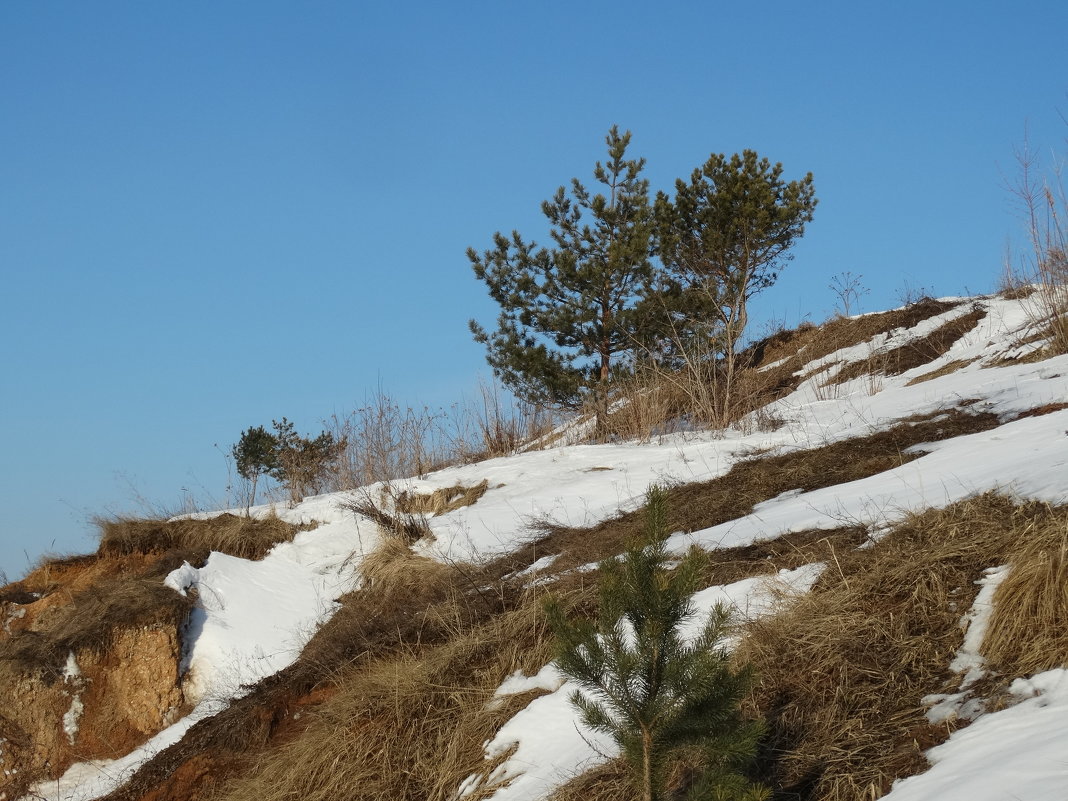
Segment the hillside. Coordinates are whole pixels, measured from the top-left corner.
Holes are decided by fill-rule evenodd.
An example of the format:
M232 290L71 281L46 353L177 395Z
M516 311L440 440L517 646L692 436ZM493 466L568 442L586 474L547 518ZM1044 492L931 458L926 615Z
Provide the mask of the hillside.
M642 529L644 496L652 483L666 488L672 551L703 548L712 554L697 608L727 601L736 611L735 655L758 670L745 710L768 725L754 774L782 799L1054 799L1064 794L1068 722L1068 356L1054 354L1026 291L1007 297L951 298L779 333L750 349L745 385L757 408L723 432L662 427L641 438L591 445L579 419L508 456L445 468L422 477L237 512L166 521L115 521L105 526L97 554L50 561L0 592L0 684L7 699L0 714L0 801L15 799L386 799L603 800L625 797L625 775L612 742L583 728L566 698L573 688L555 669L540 602L550 592L577 615L594 613L599 560L618 553ZM672 775L676 789L688 782L684 763Z

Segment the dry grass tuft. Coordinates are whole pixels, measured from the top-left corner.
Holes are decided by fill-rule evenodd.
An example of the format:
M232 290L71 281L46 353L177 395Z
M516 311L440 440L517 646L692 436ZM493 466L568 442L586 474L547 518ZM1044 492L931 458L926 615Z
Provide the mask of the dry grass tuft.
M298 532L315 526L300 526L285 522L273 515L263 518L249 518L228 513L205 519L185 518L165 521L140 519L122 519L97 521L101 531L99 555L122 555L134 553L161 553L172 550L191 551L217 551L247 559L261 559L278 543L291 541Z
M619 801L630 798L634 793L633 772L623 759L616 758L572 779L552 793L549 797L549 801Z
M428 494L411 493L404 491L398 493L394 503L398 511L405 514L418 514L441 515L475 503L484 495L488 488L488 480L484 480L478 484L470 487L459 485L437 489Z
M1007 675L1022 676L1068 665L1068 517L1063 515L1033 518L1024 529L1016 532L1019 537L1009 561L1010 571L995 593L992 616L982 651L995 669Z
M360 491L354 499L342 506L357 515L367 518L375 523L386 539L396 539L406 547L424 538L432 538L432 532L425 515L399 511L390 511L389 506L397 510L396 495L388 487L383 491L381 499L376 499L372 493L365 489Z
M455 580L453 569L442 563L414 553L401 540L394 538L387 538L374 550L366 555L360 563L360 572L369 586L388 587L390 592L412 593L427 586L447 584Z

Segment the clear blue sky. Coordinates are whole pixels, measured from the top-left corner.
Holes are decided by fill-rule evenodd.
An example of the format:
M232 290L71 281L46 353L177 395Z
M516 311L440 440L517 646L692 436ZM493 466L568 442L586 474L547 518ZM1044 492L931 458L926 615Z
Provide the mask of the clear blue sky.
M587 181L612 123L633 131L632 154L646 156L653 189L666 188L712 153L752 148L785 166L787 178L813 171L820 205L792 265L758 305L763 318L820 320L834 308L829 279L846 269L865 276L865 310L893 306L905 282L941 294L988 291L1000 270L1006 239L1018 230L1002 183L1027 122L1033 142L1065 151L1068 5L1062 2L743 3L677 2L404 3L258 2L0 3L0 330L3 444L0 453L0 565L14 579L43 551L78 552L94 548L90 515L135 508L134 493L167 506L185 494L222 496L226 475L222 453L246 427L286 415L307 431L331 413L353 409L377 384L406 402L446 403L472 388L487 368L465 325L470 316L489 321L495 312L463 255L467 246L486 247L497 229L545 239L539 203L575 175Z

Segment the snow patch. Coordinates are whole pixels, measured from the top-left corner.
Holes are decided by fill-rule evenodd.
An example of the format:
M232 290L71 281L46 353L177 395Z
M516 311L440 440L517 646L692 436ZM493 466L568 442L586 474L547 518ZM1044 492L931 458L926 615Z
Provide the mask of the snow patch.
M64 732L70 745L74 745L78 734L80 719L84 711L84 705L81 699L81 693L84 688L83 676L76 660L75 654L70 651L63 672L64 684L72 686L72 695L71 704L62 719Z
M986 569L983 575L976 583L980 589L971 607L961 620L961 625L965 630L964 641L951 663L950 668L954 673L962 674L959 692L950 694L932 694L921 699L921 704L930 705L926 715L931 724L939 724L951 719L973 720L985 711L983 700L969 697L968 689L985 674L985 661L979 650L988 629L993 607L993 597L998 587L1008 575L1010 569L1007 565Z
M1056 669L1013 681L1010 691L1018 702L1007 709L983 715L968 726L953 733L948 741L926 752L933 767L923 774L897 781L884 798L888 801L1003 801L1007 799L1026 799L1030 801L1064 801L1068 777L1068 670Z

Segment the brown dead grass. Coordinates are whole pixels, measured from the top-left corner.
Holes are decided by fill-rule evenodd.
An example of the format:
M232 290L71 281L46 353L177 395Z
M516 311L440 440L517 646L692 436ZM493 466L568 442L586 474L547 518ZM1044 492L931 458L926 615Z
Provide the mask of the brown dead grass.
M344 505L350 511L375 523L386 539L397 540L405 547L425 538L431 538L432 532L425 515L390 510L388 506L396 506L395 502L389 501L388 497L378 500L369 491L361 490L356 498Z
M1009 676L1025 676L1068 664L1068 515L1037 515L1016 528L1018 538L1010 558L1010 572L995 592L992 616L982 651L995 670Z
M240 778L216 797L228 801L269 801L298 798L314 801L350 797L394 801L451 799L462 780L485 767L483 745L507 719L530 700L530 694L509 699L495 708L486 707L497 685L516 669L535 670L550 659L550 644L534 597L529 597L516 609L459 632L448 642L417 654L404 653L337 676L338 692L315 711L312 720L303 734L257 762L250 775ZM485 798L485 792L474 792L471 799Z
M1062 402L1055 402L1042 405L1019 413L1014 419L1020 419L1028 417L1034 417L1041 416L1068 409L1068 403Z
M260 560L278 543L291 541L298 532L312 528L318 524L298 525L285 522L273 515L263 518L242 517L228 513L205 519L177 519L165 521L142 519L99 520L101 532L99 551L100 555L123 555L133 553L160 553L173 550L192 551L216 551L247 559Z
M481 744L531 697L514 698L495 710L484 705L501 680L517 668L531 673L549 659L550 649L532 592L494 579L491 569L466 573L423 560L393 542L368 562L369 587L355 594L314 639L298 664L268 681L216 718L197 724L184 741L161 755L108 801L138 798L186 765L212 760L201 788L183 788L181 798L199 798L212 785L224 801L270 801L287 798L447 799L465 777L486 767ZM947 734L928 725L918 699L953 686L948 666L962 639L958 620L974 599L975 581L988 566L1028 562L1048 587L1063 587L1067 512L987 495L909 519L872 547L856 549L868 534L861 528L789 534L774 541L717 552L708 578L718 583L818 560L830 565L814 591L772 618L753 624L739 657L757 665L762 680L751 698L752 711L768 719L770 733L761 758L759 779L777 786L780 798L834 799L878 798L893 779L924 768L923 750ZM628 778L620 765L612 763L574 780L553 797L557 801L604 801L625 797ZM1046 646L1034 628L1022 627L1008 637L1026 654L1038 650L1065 660L1064 642ZM565 603L591 612L597 574L587 574L585 587L566 593ZM1027 657L997 657L995 663L1007 679L1026 672ZM1027 621L1037 606L1019 602L1012 619ZM323 702L312 709L298 699L314 693ZM1066 629L1055 614L1044 613L1045 625ZM225 774L218 760L236 774L224 787L217 783ZM302 710L301 726L294 726L289 710ZM483 788L470 798L484 798L492 788ZM1047 599L1038 608L1059 609Z
M342 598L339 610L320 628L294 664L261 682L254 690L217 715L195 724L181 741L150 760L121 788L106 797L108 801L132 801L153 793L186 765L195 763L205 767L167 798L185 800L206 797L229 773L259 772L258 756L277 743L276 738L300 738L304 725L311 727L312 715L303 712L299 724L291 714L315 706L306 699L329 702L340 695L349 675L383 676L376 666L391 665L402 682L404 673L427 654L470 636L475 638L453 655L444 673L430 673L439 682L462 662L461 651L481 636L473 633L499 619L512 620L513 630L504 629L492 651L502 660L522 665L538 658L536 650L524 657L529 640L516 631L526 600L521 587L496 580L476 566L443 565L414 555L394 540L384 544L382 553L369 555L366 570L370 579L365 587ZM359 722L349 719L350 729Z
M995 428L1000 422L990 413L971 414L957 409L904 421L889 430L816 448L772 457L765 456L736 464L727 475L708 481L667 488L668 528L672 531L695 531L742 517L752 511L755 505L793 489L809 491L857 480L900 466L921 455L903 453L909 446L936 441ZM536 525L537 539L502 560L516 571L549 554L562 554L552 565L553 573L593 562L620 552L627 541L641 535L645 514L639 509L589 528L572 528L544 521Z
M914 340L888 351L874 353L866 359L845 365L834 377L830 384L840 384L859 377L872 374L897 375L929 363L947 353L954 344L979 324L986 315L986 310L976 305L971 311L944 324L922 338Z
M737 356L737 366L729 399L722 397L724 377L703 360L675 373L655 368L616 385L619 399L626 400L611 413L599 432L602 437L643 440L685 427L701 426L724 427L746 419L752 412L758 412L752 423L762 430L773 430L781 422L758 414L768 404L794 391L809 375L800 374L803 367L836 351L868 341L878 334L901 328L910 328L929 318L953 309L957 304L925 298L902 309L852 318L838 317L817 326L807 322L795 329L781 331L752 345Z
M426 494L401 492L397 495L395 503L399 512L409 514L441 515L475 503L482 497L488 488L488 480L484 480L478 484L470 487L459 485L446 488L440 488Z

